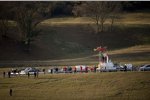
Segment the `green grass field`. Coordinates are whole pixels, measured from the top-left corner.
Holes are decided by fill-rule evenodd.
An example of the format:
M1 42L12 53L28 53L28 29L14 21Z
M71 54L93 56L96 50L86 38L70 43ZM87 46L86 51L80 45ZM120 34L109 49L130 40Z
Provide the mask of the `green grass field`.
M66 74L52 74L54 75L48 74L44 75L40 74L38 79L34 79L32 75L29 80L26 76L20 76L9 78L2 78L1 74L0 81L0 99L3 100L149 100L150 98L150 90L149 92L150 86L150 72L106 72L102 73L86 73ZM13 90L13 96L9 96L9 89L12 88Z

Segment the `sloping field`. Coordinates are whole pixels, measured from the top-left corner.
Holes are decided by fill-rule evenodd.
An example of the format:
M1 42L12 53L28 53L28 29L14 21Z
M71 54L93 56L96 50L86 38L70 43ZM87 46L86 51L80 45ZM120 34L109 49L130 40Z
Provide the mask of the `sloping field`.
M93 64L97 63L98 56L91 56L97 54L92 50L98 46L107 46L109 51L112 51L113 53L110 52L110 58L115 62L119 62L124 63L129 62L137 64L144 63L149 63L149 59L148 54L149 56L150 33L150 23L149 19L150 13L125 13L119 16L121 17L115 23L113 32L103 32L98 35L94 33L94 25L89 18L82 17L76 18L71 17L63 18L53 18L46 20L37 27L42 30L42 31L31 45L31 51L28 53L24 51L24 48L21 43L11 38L5 39L0 40L0 64L8 63L9 64L18 63L27 64L27 63L31 64L36 62L37 65L42 64L62 65L82 64ZM14 33L8 34L17 38L17 33L15 30ZM141 50L143 52L133 52L136 48ZM132 49L126 50L124 54L124 49L129 47L134 48ZM142 47L136 47L136 45L145 45ZM109 26L104 27L109 29ZM112 50L116 50L119 49L117 52ZM146 45L146 49L144 49L145 47Z
M43 75L39 75L39 79L34 79L32 75L28 80L27 76L21 76L10 78L4 78L0 77L0 96L1 100L149 100L150 98L150 90L149 92L150 86L150 72L110 72L106 73L91 73L63 74L55 74L51 75L49 74ZM13 92L13 96L9 96L9 89L12 88Z
M116 50L109 51L107 52L109 56L110 59L115 63L125 64L126 63L131 63L135 66L138 66L144 64L149 64L150 62L150 45L138 45L140 46L135 46L127 48ZM93 50L93 54L85 56L85 57L76 58L70 59L51 60L32 60L28 61L30 60L22 61L1 61L0 60L1 66L5 66L7 67L12 66L18 66L16 65L23 66L39 66L43 65L44 66L54 65L58 66L67 65L77 65L81 64L92 65L98 64L98 55L97 53L99 52L94 52Z
M140 46L136 46L128 48L118 50L110 51L109 53L112 57L114 60L114 61L117 60L119 62L126 63L130 63L130 62L136 65L150 63L150 45L138 45Z
M150 19L150 14L148 13L144 13L140 12L142 13L124 13L120 15L118 15L119 19L115 19L117 20L115 22L119 24L150 24L150 20L149 17ZM94 25L93 19L86 17L68 17L66 18L55 18L46 20L42 22L42 24L46 24L57 25L74 24L86 24L93 23ZM108 22L104 22L106 23L110 23L110 20L106 21Z

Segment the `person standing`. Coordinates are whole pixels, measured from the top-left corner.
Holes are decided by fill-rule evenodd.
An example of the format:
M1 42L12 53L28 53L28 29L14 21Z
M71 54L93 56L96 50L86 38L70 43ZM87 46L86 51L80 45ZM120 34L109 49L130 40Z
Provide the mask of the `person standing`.
M127 72L127 66L125 64L124 69L124 71Z
M34 72L34 78L36 78L36 72Z
M88 73L88 67L86 65L85 70L85 72Z
M13 92L11 88L10 87L9 95L12 96L12 92Z
M45 73L45 69L43 69L44 75Z
M67 70L66 66L63 68L64 72L65 74Z
M70 73L72 73L72 67L70 65L69 72Z
M56 66L55 70L57 74L58 72L58 68Z
M5 78L5 74L7 73L3 72L3 78Z
M10 70L8 73L8 77L10 78L11 74Z
M38 79L39 74L38 70L36 74L38 75L36 75Z
M53 68L51 68L51 74L53 74Z
M74 73L76 73L77 72L76 65L74 68Z
M81 74L82 72L82 66L80 66Z
M94 71L96 74L96 66L94 66Z

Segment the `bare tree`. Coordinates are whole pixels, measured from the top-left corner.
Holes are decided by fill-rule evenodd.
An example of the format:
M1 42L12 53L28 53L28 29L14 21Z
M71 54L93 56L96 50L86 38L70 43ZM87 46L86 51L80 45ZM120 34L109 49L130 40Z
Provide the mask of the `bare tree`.
M29 50L30 44L34 37L38 35L37 34L41 31L37 29L37 25L47 17L51 12L51 3L43 2L45 3L41 2L19 2L15 4L17 5L15 9L16 15L16 21L20 31L22 35L22 39L23 39L25 45L27 45L27 50Z
M109 18L111 14L115 14L116 11L114 10L117 10L116 2L100 1L91 1L93 2L89 1L91 2L85 2L85 5L83 6L86 14L86 16L88 16L93 19L95 23L97 28L95 29L97 30L96 33L103 32L104 30L104 23L105 23L108 18L109 20ZM112 26L114 22L114 20L113 15L111 18L112 18ZM82 14L84 14L83 12Z
M83 16L83 10L84 12L83 8L83 4L79 5L75 3L73 8L72 13L75 15L73 16L79 17Z
M111 2L110 5L111 7L110 16L109 16L111 20L110 25L110 31L114 30L113 29L113 26L116 18L117 19L119 16L119 11L120 13L122 6L121 8L121 3L119 2Z
M92 1L94 2L87 2L86 11L87 15L93 19L96 25L97 29L97 33L105 31L104 30L104 24L109 15L110 10L109 6L109 2L102 1L96 2Z
M8 22L9 17L8 19L9 13L9 5L8 4L10 3L5 2L1 2L0 7L0 30L1 34L3 37L7 37L7 33L9 28L9 20Z
M7 37L7 35L6 35L8 31L9 27L9 24L7 19L1 19L0 22L0 31L3 37Z

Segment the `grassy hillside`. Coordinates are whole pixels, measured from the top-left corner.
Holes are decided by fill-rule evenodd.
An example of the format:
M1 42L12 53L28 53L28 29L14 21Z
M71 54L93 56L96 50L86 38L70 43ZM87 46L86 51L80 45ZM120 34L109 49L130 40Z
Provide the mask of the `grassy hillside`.
M146 64L150 63L150 45L138 45L140 46L135 46L127 48L120 49L116 50L111 50L107 52L108 54L110 59L115 63L125 64L126 63L131 63L135 66L140 66L138 65ZM25 67L24 66L48 66L52 65L53 66L57 65L55 66L72 65L77 65L81 64L92 65L98 64L98 56L97 52L92 51L95 52L91 55L87 55L83 57L76 58L73 56L75 58L65 59L64 58L57 60L39 60L23 61L1 61L1 63L0 65L3 66L9 67L12 66L17 66L17 65Z
M149 21L150 14L148 13L125 13L120 16L120 18L116 20L116 23L114 27L114 31L112 32L105 32L101 33L98 35L94 33L94 25L91 21L91 19L83 17L84 18L54 18L43 21L38 27L38 28L42 30L42 31L32 44L30 53L27 53L23 51L24 47L19 43L15 40L11 38L7 39L1 39L0 42L0 60L3 61L12 61L17 60L21 61L38 60L50 60L69 59L80 58L84 57L91 56L94 54L93 49L94 48L101 45L102 46L107 46L109 50L113 50L140 45L150 44L150 19ZM21 35L17 35L16 29L15 31L14 29L14 33L8 34L12 37L18 37ZM107 29L109 28L108 23L110 22L106 22ZM144 54L145 55L150 53L147 50ZM124 57L119 56L119 58L124 59L125 58ZM118 55L113 55L114 59ZM124 61L126 62L128 58L126 58L125 59ZM149 48L149 45L146 45L147 48ZM128 53L127 56L126 55L124 56L127 57L128 57ZM146 61L150 60L148 58ZM141 55L139 54L137 53L137 55Z
M0 91L0 98L3 100L51 100L101 100L132 100L149 100L150 98L149 93L150 95L150 81L149 76L150 78L150 73L148 72L112 72L108 73L91 73L83 74L85 73L71 74L66 74L44 75L40 75L38 79L34 79L32 75L29 80L26 76L21 76L10 78L4 78L0 77ZM13 97L9 96L9 89L12 88L13 90Z

